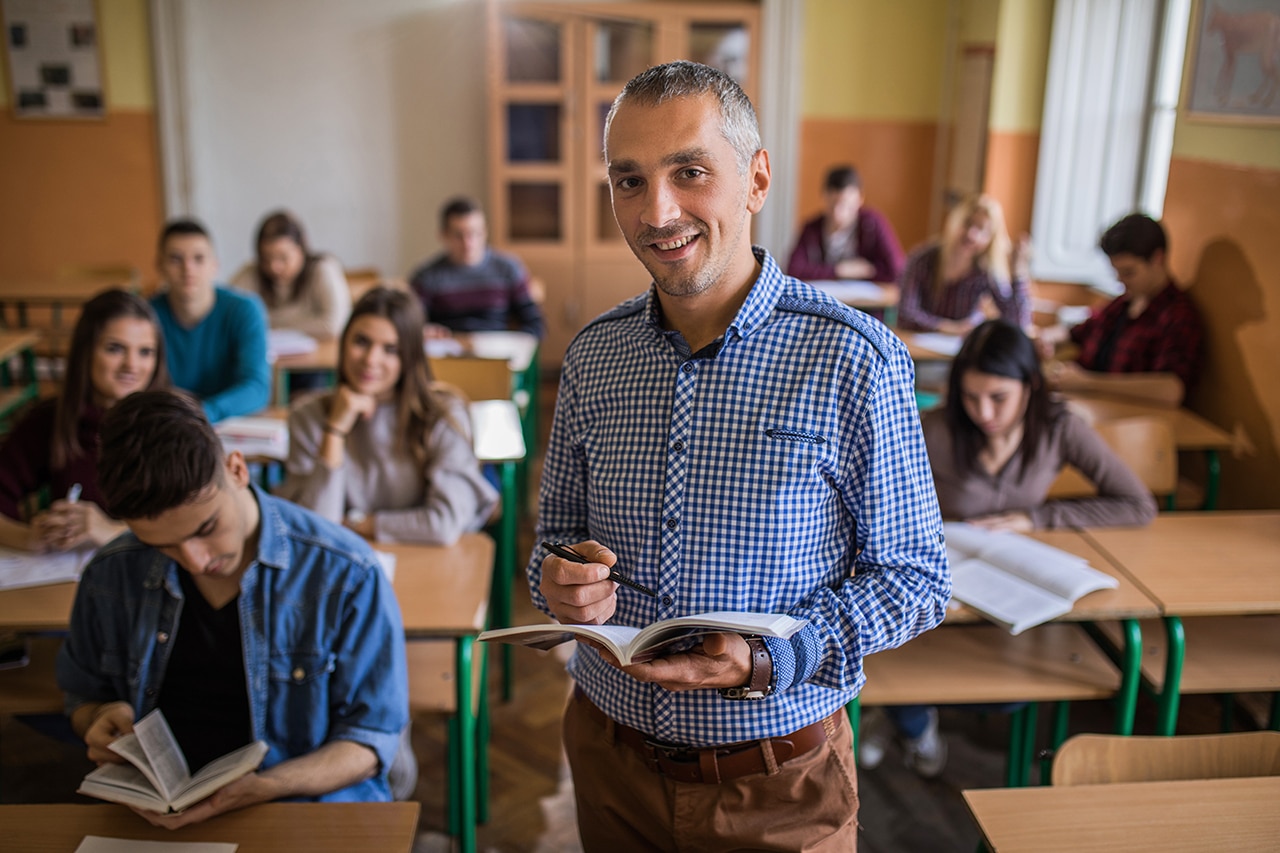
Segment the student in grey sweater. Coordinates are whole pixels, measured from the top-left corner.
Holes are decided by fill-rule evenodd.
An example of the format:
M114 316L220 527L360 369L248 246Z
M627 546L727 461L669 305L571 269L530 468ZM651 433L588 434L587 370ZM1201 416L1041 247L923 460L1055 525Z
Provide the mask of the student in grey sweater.
M377 541L451 545L461 534L482 528L497 504L497 492L483 476L473 450L465 404L459 397L433 384L423 347L423 314L414 295L380 286L367 293L355 306L341 338L338 370L340 383L334 392L302 399L290 413L290 451L280 495Z
M922 425L943 519L961 520L987 528L1023 532L1060 527L1139 526L1149 524L1156 515L1156 503L1146 486L1084 421L1050 396L1034 343L1016 326L1000 319L981 323L966 339L951 368L946 406L923 415ZM896 729L908 765L927 778L938 775L946 764L946 745L938 730L938 709L928 706L897 706L889 709L888 720L869 720L859 747L859 765L868 769L878 766ZM1050 486L1067 463L1078 469L1096 486L1096 496L1046 501Z

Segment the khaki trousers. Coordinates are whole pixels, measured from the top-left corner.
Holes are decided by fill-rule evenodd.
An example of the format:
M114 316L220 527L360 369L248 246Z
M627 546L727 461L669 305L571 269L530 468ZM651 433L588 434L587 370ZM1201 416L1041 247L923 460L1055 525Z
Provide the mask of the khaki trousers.
M777 773L747 776L717 784L679 783L651 771L637 752L613 739L612 723L602 723L587 712L587 699L575 691L563 717L564 743L573 776L579 829L585 853L630 853L634 851L669 851L683 853L726 853L732 851L813 851L817 853L847 853L856 849L858 800L851 730L844 714L825 744L780 766Z

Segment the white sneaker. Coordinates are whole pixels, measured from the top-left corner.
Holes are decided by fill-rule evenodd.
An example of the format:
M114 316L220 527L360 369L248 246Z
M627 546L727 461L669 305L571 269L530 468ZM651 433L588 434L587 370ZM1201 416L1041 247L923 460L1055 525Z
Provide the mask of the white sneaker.
M863 713L860 731L858 754L858 764L862 769L873 770L882 763L892 737L892 725L881 709L875 708Z
M926 729L919 737L904 739L905 764L923 778L936 778L946 766L947 754L947 745L939 730L937 708L931 708L928 713L929 719Z

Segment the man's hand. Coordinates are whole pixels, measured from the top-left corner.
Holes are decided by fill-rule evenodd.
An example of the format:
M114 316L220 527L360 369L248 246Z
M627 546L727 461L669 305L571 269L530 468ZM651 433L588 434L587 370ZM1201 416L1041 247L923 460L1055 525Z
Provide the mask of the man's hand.
M163 814L132 807L134 811L155 826L173 830L189 825L202 822L220 814L275 799L279 796L275 786L267 779L256 773L250 773L220 789L204 800L177 814Z
M604 624L616 611L618 583L609 580L609 568L616 563L617 557L609 549L594 541L572 544L572 549L593 562L580 564L550 554L543 562L540 590L547 601L549 608L559 622L569 624Z
M746 641L737 633L713 633L705 636L700 645L688 651L620 668L639 682L654 683L669 691L739 687L750 681L752 669L751 651ZM616 667L617 662L607 653L602 655Z
M125 759L109 749L108 745L119 737L133 731L134 710L128 702L118 701L99 706L95 710L84 736L89 759L97 764L110 763L123 764Z

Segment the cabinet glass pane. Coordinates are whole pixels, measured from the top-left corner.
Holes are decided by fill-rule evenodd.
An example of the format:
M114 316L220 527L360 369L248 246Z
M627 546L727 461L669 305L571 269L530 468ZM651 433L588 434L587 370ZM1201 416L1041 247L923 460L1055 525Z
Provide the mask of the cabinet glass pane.
M522 240L562 240L561 213L561 187L555 183L512 183L508 185L508 205L510 228L509 239L513 241Z
M621 242L623 238L613 214L610 195L610 189L607 182L601 181L598 186L597 213L597 239L601 241L612 241Z
M601 22L597 23L595 31L595 75L597 82L615 82L624 83L653 64L654 26L644 22Z
M689 35L690 59L717 68L735 79L740 84L746 85L749 68L749 31L745 25L725 22L691 23Z
M539 20L507 17L503 22L505 33L507 78L509 82L531 82L554 83L560 80L560 49L561 34L559 25Z
M509 104L507 108L508 160L512 162L542 161L557 162L561 159L560 132L560 122L561 112L559 104Z

